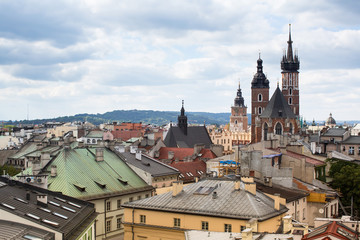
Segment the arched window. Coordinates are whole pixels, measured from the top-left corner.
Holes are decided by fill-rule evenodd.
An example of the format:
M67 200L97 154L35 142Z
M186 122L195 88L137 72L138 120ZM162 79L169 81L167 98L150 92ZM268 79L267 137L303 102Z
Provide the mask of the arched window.
M289 95L292 95L292 88L289 88Z
M275 134L278 135L282 135L282 127L280 123L278 122L275 127Z
M94 139L92 139L92 143L94 143L95 145L96 141L95 139Z
M292 86L292 75L293 74L289 73L289 86Z
M292 105L292 100L291 96L288 100L288 104L291 105Z
M235 125L237 125L237 124L238 123L236 119L234 123L235 123Z
M264 135L264 140L267 140L268 128L268 127L267 123L264 123L264 130L263 128L264 132L264 134L263 137Z
M263 114L262 113L262 108L260 107L259 106L258 111L259 115Z
M292 135L293 133L293 125L294 124L290 123L289 131Z
M261 102L262 102L262 94L260 94L262 93L258 94L258 101Z

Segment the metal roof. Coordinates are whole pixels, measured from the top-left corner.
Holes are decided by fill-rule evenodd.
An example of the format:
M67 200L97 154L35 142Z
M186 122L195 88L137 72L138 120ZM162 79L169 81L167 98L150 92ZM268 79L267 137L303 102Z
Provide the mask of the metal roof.
M92 221L94 221L97 215L93 204L67 196L44 189L2 177L0 177L0 209L33 222L36 226L45 227L54 231L59 232L64 234L65 239L74 239L78 238L77 233L81 232L87 228ZM39 204L37 197L47 195L47 204Z
M18 222L7 221L5 220L0 220L0 239L25 239L24 236L31 236L35 238L33 239L50 240L54 240L55 238L55 234L51 232L38 228L28 225L22 224Z
M124 204L123 206L131 208L138 208L152 210L193 214L211 216L232 218L239 219L249 219L254 218L261 221L274 217L286 212L288 210L285 206L281 205L279 210L274 210L274 200L259 191L254 195L244 190L243 184L240 191L234 190L235 181L221 180L213 180L207 179L183 187L183 191L175 197L172 196L172 192L154 196L146 199ZM193 194L201 188L214 188L213 192L216 192L216 198L213 198L213 194Z
M141 155L141 160L136 159L136 155L129 152L126 152L122 153L118 153L124 157L126 162L140 169L149 173L154 177L159 176L172 175L179 174L178 170L159 161L151 158L145 155L140 153Z
M92 199L106 195L119 194L142 190L150 190L153 188L146 184L124 161L108 148L102 148L103 152L104 161L95 161L96 149L87 147L86 148L62 149L53 161L41 172L46 173L51 173L51 165L57 165L57 176L55 177L48 176L48 186L49 190L58 191L70 196L82 199Z
M260 117L263 118L289 118L293 119L297 117L295 115L286 101L279 87L278 86L274 93Z
M347 131L346 129L338 128L330 128L322 135L325 136L335 136L333 137L339 136L343 136L346 131Z
M190 148L193 148L195 144L205 144L206 148L210 148L210 146L212 142L206 129L204 126L188 126L187 129L187 134L185 135L179 127L170 126L169 132L168 132L164 141L164 144L168 147Z
M342 144L354 144L356 145L360 144L360 136L350 136L350 137L343 141L342 140Z

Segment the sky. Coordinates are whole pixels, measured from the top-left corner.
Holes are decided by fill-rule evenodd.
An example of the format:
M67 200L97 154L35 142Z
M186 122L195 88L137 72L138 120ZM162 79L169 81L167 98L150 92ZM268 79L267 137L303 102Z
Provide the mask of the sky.
M230 112L239 82L249 113L251 102L251 84L260 52L263 62L264 72L270 81L270 96L274 91L281 76L280 60L287 46L289 22L292 28L293 48L297 50L300 60L300 114L308 121L325 121L331 112L336 120L360 120L360 1L308 0L297 1L199 0L123 0L70 0L44 1L32 0L22 1L0 0L0 120L20 120L68 116L80 113L104 113L109 111L134 109L143 110L179 111L183 99L186 111L218 112Z

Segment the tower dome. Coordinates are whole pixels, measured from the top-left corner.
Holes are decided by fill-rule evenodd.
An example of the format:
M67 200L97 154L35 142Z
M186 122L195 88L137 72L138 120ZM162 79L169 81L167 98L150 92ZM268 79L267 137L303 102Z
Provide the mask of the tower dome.
M332 114L331 112L325 123L326 126L335 126L336 125L336 121L335 120L332 116Z

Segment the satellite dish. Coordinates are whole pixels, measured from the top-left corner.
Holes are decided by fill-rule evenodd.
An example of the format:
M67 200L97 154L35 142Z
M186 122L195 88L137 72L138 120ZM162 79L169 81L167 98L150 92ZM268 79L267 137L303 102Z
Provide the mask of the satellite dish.
M319 213L322 214L324 213L324 209L319 209Z

